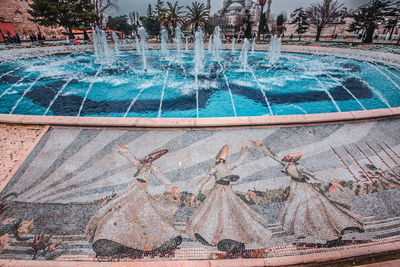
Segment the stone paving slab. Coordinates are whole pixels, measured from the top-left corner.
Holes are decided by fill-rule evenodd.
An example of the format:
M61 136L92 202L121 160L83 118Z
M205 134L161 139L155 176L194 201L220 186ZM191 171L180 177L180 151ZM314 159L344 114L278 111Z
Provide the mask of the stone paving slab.
M0 147L0 184L6 184L9 179L14 173L14 168L19 164L21 160L23 161L27 155L26 156L26 152L31 150L40 139L44 132L45 126L13 125L0 124L0 140L1 138Z
M0 217L0 263L15 264L6 260L62 262L77 261L88 262L168 262L202 260L209 266L229 265L228 258L251 266L259 261L270 266L320 260L320 255L334 259L377 253L400 248L400 135L400 120L395 118L361 123L259 128L255 129L173 130L146 130L71 128L55 127L40 131L41 138L29 154L1 192ZM251 140L261 141L263 147L252 145ZM225 159L227 154L227 161L215 162L216 157Z

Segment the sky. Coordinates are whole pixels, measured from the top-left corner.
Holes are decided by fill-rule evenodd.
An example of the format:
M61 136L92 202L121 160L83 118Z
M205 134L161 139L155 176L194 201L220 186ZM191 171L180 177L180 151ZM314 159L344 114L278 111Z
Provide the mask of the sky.
M285 13L288 15L297 8L302 7L306 8L312 3L318 2L323 0L272 0L271 11L274 14ZM119 11L115 11L113 15L123 15L129 12L134 11L138 11L140 15L145 15L148 5L148 4L152 4L153 7L157 0L118 0ZM369 0L342 0L341 2L350 9L354 9L362 4L369 2ZM211 14L213 14L222 7L223 0L211 0ZM179 5L184 6L190 5L194 0L178 0ZM197 0L198 2L206 4L206 0ZM174 3L176 0L169 0L170 2ZM165 3L167 0L164 0Z

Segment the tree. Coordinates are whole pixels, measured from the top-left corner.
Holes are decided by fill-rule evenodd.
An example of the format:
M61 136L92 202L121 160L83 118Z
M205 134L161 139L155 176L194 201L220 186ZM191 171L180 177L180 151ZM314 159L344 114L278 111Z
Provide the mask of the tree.
M249 10L247 9L246 8L244 17L242 19L242 23L241 21L243 28L244 26L244 37L250 39L252 36L252 27L253 21L251 19L251 14Z
M44 26L48 26L52 27L61 26L68 29L71 38L74 38L72 31L73 28L77 28L86 29L91 27L98 19L98 15L94 11L94 6L91 2L91 0L72 0L68 1L60 0L34 0L30 5L28 12L31 16L30 20Z
M104 15L106 11L108 11L113 10L111 9L117 10L118 8L117 4L118 0L91 0L93 3L95 7L95 10L94 10L98 15L97 26L102 27L103 25Z
M172 35L175 36L175 30L178 25L182 25L184 21L183 19L184 13L181 6L178 6L178 1L173 4L169 2L167 2L167 9L165 9L165 15L163 19L164 25L165 25L169 26L167 27L172 30Z
M299 35L299 42L301 39L301 35L307 31L309 27L306 14L303 8L299 8L295 10L294 10L291 15L291 24L296 24L296 28L295 32Z
M341 10L344 4L340 4L338 0L323 0L323 3L316 3L312 4L308 9L307 7L306 13L308 20L311 25L317 29L316 41L319 41L322 32L324 28L331 24L335 23L339 16L340 18Z
M262 13L263 8L262 8L259 21L259 28L258 30L260 35L263 34L269 34L270 30L269 31L268 23L270 20L270 15L272 0L268 0L267 3L267 8L266 12ZM265 6L265 3L264 4Z
M157 0L157 3L156 3L154 12L157 19L161 25L161 26L165 26L163 24L163 20L165 16L165 13L164 2L160 0Z
M278 14L277 21L277 31L281 34L286 30L286 26L285 28L284 24L287 19L286 17L282 12L279 16Z
M201 3L201 4L196 1L194 2L193 2L191 7L187 6L186 21L186 25L192 28L192 32L196 31L199 26L201 27L205 27L209 22L209 13L207 9L204 4Z
M387 13L388 18L385 22L385 28L389 30L390 33L389 40L392 40L392 37L395 29L398 25L400 18L400 0L395 0L391 2L388 8L388 15Z
M133 26L128 23L128 21L127 16L123 16L113 17L109 16L106 27L113 30L122 32L126 35L130 35L133 30Z
M385 23L385 28L389 30L390 33L389 40L392 40L392 35L393 37L394 30L398 24L399 20L399 18L400 17L396 16L392 18L389 18Z
M360 7L354 12L350 16L354 21L350 26L348 30L349 32L353 32L357 30L364 30L366 33L363 39L363 43L372 43L373 39L373 35L375 31L379 24L385 21L385 17L388 10L387 10L389 2L385 0L371 0L369 3Z
M263 25L262 24L263 10L266 3L266 0L258 0L259 5L261 6L261 10L259 20L259 25L257 35L257 39L260 39L260 35L262 30Z
M146 30L148 34L152 36L156 36L160 33L161 27L159 22L152 8L151 4L148 5L147 16L145 17L141 17L141 20L143 24L143 26Z
M283 15L282 13L278 15L277 20L277 25L278 27L283 25L286 20L285 15L284 17L284 13Z
M269 29L266 16L266 13L264 12L261 17L260 23L261 25L262 26L258 25L261 27L260 34L269 34Z
M129 21L131 25L133 31L137 32L137 28L138 29L140 25L139 20L139 16L138 12L132 11L134 12L130 12L128 13L129 19Z

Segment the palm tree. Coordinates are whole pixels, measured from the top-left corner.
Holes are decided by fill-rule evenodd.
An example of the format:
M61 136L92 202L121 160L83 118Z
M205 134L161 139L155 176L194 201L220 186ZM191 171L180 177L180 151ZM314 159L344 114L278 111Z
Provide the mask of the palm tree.
M209 13L207 9L204 4L196 2L193 2L191 7L187 6L186 19L186 25L191 27L193 32L194 31L200 26L206 26L209 22Z
M164 20L164 24L169 26L172 31L174 37L175 35L175 30L178 24L183 24L183 21L184 11L182 11L183 6L178 6L178 1L173 4L169 2L167 2L167 7L165 10Z
M257 39L260 39L260 35L263 25L262 26L263 14L263 10L266 3L266 0L258 0L258 2L261 7L259 22L258 32L257 35Z

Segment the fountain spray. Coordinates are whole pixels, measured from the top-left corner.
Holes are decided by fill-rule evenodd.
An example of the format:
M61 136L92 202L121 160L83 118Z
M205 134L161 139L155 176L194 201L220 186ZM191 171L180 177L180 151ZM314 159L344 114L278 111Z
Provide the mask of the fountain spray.
M204 35L200 27L199 27L195 34L195 56L194 60L195 66L195 73L196 75L203 71L204 65Z
M241 65L241 67L243 70L247 70L248 68L248 58L249 42L247 38L245 38L244 41L240 57Z
M114 53L116 57L119 57L120 55L120 41L118 35L114 32L113 31L112 36L114 43Z
M166 28L164 27L162 27L161 32L161 47L162 57L164 60L167 56L168 58L168 32Z
M208 52L211 54L213 50L213 35L210 35L208 45Z
M213 59L217 61L220 61L220 52L222 45L221 36L221 28L218 26L216 26L213 35Z
M138 55L142 54L141 53L140 45L138 37L136 35L135 39L136 45L136 50Z
M200 27L199 27L195 34L195 61L194 59L195 67L195 71L194 69L195 75L195 79L196 99L196 113L197 119L199 116L199 89L198 78L198 74L203 71L204 65L204 36L202 31Z
M144 27L140 27L138 30L138 31L140 38L140 45L142 58L143 64L143 68L146 73L148 69L147 66L147 60L146 55L147 45L147 33Z
M281 44L282 40L275 35L271 38L271 39L269 47L269 61L271 66L274 66L277 61L279 60L281 53Z
M255 48L256 42L256 41L255 37L253 37L251 50L251 54L253 57Z
M93 32L93 40L95 51L96 62L103 65L112 65L114 61L113 55L112 55L110 47L109 47L106 35L104 31L97 27L96 27Z
M180 60L182 56L181 54L182 46L182 37L181 28L179 25L176 27L175 34L175 39L174 39L176 46L177 50L177 54L178 60Z
M235 47L236 39L234 38L232 38L232 44L231 49L233 55L235 52Z

